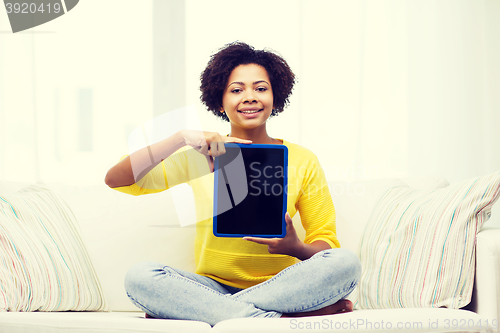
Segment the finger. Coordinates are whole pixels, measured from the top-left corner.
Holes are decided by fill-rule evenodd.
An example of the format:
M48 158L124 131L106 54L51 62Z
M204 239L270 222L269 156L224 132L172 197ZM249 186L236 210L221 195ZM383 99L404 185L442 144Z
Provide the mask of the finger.
M286 228L286 235L285 237L294 235L296 232L294 227L293 222L288 212L285 214Z
M213 157L218 155L218 145L216 141L212 141L214 142L210 142L210 148L209 155Z
M216 157L221 155L225 153L225 151L224 142L221 141L211 142L211 155L212 157Z
M220 141L222 142L218 142L218 155L216 156L219 156L226 153L225 146L224 147L224 142Z
M269 245L273 243L274 242L273 239L260 238L256 237L243 237L244 240L251 241L260 244Z
M205 155L209 155L209 151L208 150L209 146L208 145L204 145L198 150L201 154Z
M210 171L212 174L214 171L214 165L213 158L211 156L205 155L206 158L209 165Z

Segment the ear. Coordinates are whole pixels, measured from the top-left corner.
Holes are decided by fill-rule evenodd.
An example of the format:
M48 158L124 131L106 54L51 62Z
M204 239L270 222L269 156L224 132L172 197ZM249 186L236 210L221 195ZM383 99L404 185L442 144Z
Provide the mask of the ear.
M223 107L222 107L218 110L222 113L226 112L225 111Z

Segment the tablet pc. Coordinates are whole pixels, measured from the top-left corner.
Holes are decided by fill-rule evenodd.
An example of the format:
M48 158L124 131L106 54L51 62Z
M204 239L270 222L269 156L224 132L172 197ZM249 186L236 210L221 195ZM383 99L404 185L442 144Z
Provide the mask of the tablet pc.
M286 226L285 215L287 208L287 195L286 191L288 180L287 168L288 164L288 148L284 145L256 144L247 144L225 143L226 153L214 159L214 179L213 234L218 237L241 237L248 236L269 238L274 237L284 237L286 233Z

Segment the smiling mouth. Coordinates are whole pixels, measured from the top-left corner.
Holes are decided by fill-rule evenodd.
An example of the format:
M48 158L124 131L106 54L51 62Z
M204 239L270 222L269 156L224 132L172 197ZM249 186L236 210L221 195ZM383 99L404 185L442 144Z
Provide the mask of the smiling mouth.
M257 113L263 110L261 109L257 110L253 110L243 111L238 110L239 113L248 114Z

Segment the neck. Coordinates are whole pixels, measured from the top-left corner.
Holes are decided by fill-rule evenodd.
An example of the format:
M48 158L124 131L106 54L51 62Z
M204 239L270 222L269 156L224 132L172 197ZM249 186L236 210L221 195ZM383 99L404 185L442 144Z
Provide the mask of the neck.
M274 144L278 141L269 136L265 128L257 128L249 130L243 130L235 128L231 128L231 132L229 136L247 140L252 140L252 143L257 144Z

